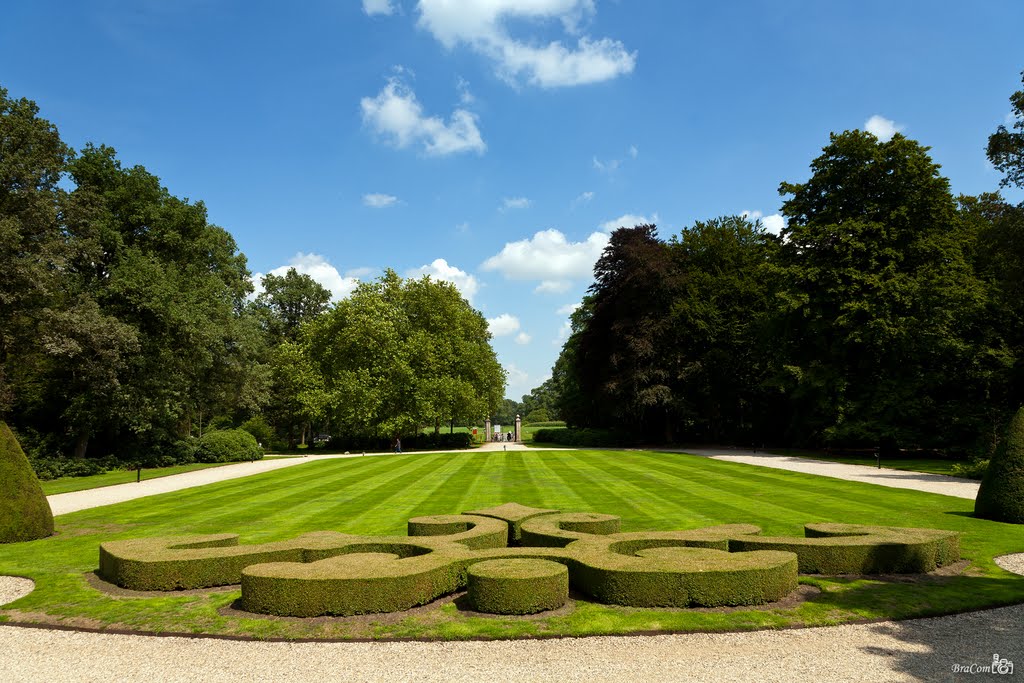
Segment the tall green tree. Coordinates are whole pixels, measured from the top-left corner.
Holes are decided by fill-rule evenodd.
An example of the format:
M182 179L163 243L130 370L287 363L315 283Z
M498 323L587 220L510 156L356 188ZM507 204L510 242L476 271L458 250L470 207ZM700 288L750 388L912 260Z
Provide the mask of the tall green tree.
M779 248L778 238L766 232L761 224L736 215L698 222L673 238L669 245L677 275L678 285L675 298L666 306L673 326L673 343L663 349L665 366L675 368L673 394L681 430L692 439L715 442L751 443L773 439L780 394L769 381L773 373L774 348L764 332L776 308L769 272Z
M263 290L257 297L254 303L259 316L272 340L278 343L285 340L295 342L299 340L299 331L302 324L313 320L327 310L331 297L331 292L307 275L298 273L295 268L289 268L283 276L277 276L271 273L264 275L261 282Z
M992 164L999 170L1005 174L1000 186L1006 187L1012 185L1024 188L1024 89L1012 93L1010 100L1014 121L1010 129L1001 124L989 138L987 148L987 155ZM1024 82L1024 70L1021 75Z
M0 88L0 408L1 415L12 407L15 396L11 373L20 366L23 371L27 355L31 354L45 311L53 306L60 286L59 274L64 264L66 252L59 216L63 193L58 185L71 151L61 139L55 125L40 117L37 105L26 99L12 99L6 89Z
M441 422L479 419L492 413L501 401L506 377L490 344L486 320L464 300L452 284L429 279L404 280L390 270L377 281L360 284L351 296L311 323L306 336L306 348L332 399L333 426L352 435L393 436L407 433L427 424L438 430Z
M575 393L594 396L590 404L569 406L572 420L584 426L621 426L632 431L659 435L668 440L672 440L674 401L671 386L674 369L666 363L662 350L671 343L671 326L666 304L675 298L675 272L668 247L659 239L654 225L641 225L633 228L620 228L611 234L609 242L594 268L595 282L590 288L586 314L576 319L582 324L571 340Z
M793 402L792 437L808 442L928 446L959 442L977 433L976 412L969 408L985 399L974 361L985 357L984 338L976 332L984 313L986 293L963 253L969 239L946 180L923 146L898 134L886 143L858 130L832 135L830 143L811 165L812 176L806 183L782 183L783 213L788 219L781 255L782 311L778 336L787 362L783 376Z

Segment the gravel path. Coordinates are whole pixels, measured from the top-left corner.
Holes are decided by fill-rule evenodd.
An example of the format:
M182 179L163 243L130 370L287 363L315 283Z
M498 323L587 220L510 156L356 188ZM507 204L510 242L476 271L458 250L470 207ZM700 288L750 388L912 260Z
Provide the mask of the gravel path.
M980 485L979 481L942 475L846 464L732 448L694 448L669 451L698 455L731 462L735 462L874 484L889 487L910 489L975 500Z
M0 669L4 681L51 683L96 681L227 682L343 681L432 682L513 682L517 683L634 681L775 682L878 682L979 680L977 675L952 673L953 666L990 665L994 653L1024 667L1024 642L1020 630L1024 620L1024 605L942 618L781 631L760 631L751 633L452 643L267 643L169 637L109 635L0 626Z

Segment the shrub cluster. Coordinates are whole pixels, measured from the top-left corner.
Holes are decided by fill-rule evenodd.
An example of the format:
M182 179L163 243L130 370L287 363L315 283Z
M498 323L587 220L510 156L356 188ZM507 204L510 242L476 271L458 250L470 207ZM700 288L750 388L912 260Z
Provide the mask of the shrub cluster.
M431 433L401 436L402 451L429 450L453 450L470 448L472 441L472 435L466 432L447 433L443 432L437 434ZM324 447L332 451L360 451L375 452L390 451L393 447L393 439L381 437L349 436L331 436L331 438Z
M245 461L253 461L263 458L263 452L256 440L250 433L241 429L231 429L206 432L199 440L195 455L197 461L207 463Z
M577 447L605 447L628 446L637 444L636 438L625 433L611 430L588 428L569 428L564 427L539 429L535 432L533 439L535 443L549 443Z

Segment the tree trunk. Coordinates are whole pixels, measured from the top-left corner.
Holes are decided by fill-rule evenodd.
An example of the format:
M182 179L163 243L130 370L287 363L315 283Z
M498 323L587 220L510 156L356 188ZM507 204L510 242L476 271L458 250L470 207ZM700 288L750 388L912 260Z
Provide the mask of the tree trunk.
M440 419L441 418L437 417L435 418L434 433L436 435L438 435L440 431Z
M89 438L90 438L88 433L82 433L76 438L74 449L74 457L77 459L84 459L86 454Z

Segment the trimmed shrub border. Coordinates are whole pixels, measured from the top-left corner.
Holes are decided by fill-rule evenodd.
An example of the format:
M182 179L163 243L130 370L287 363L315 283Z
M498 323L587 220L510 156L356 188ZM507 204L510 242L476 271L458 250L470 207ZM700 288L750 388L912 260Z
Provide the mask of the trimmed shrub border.
M778 601L797 588L798 573L868 574L928 572L959 559L959 533L938 530L835 524L807 524L804 538L759 536L758 526L735 524L686 531L619 533L619 517L594 513L564 513L510 503L463 514L410 518L407 537L367 537L328 531L308 533L287 541L239 546L237 534L111 541L100 545L100 577L121 587L138 590L175 590L241 584L243 609L257 613L303 617L404 611L469 586L469 600L478 611L502 614L526 614L562 606L570 586L602 603L641 607L754 605Z

